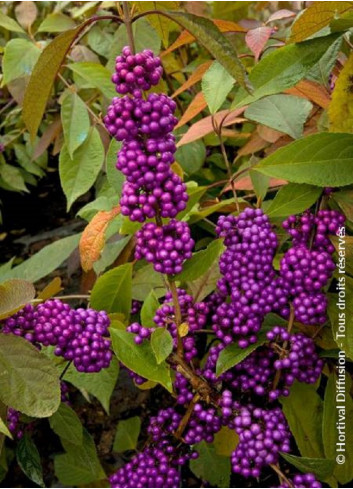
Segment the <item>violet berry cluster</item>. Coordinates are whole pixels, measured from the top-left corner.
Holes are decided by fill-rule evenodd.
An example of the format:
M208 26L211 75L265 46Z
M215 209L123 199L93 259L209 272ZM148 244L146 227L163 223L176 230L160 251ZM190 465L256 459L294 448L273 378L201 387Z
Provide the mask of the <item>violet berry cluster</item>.
M327 299L323 291L333 273L335 266L332 255L335 250L330 240L330 235L335 235L344 224L346 218L340 212L333 210L321 210L315 215L308 211L300 216L290 216L283 224L284 228L292 238L292 246L283 257L280 264L280 274L281 282L288 296L288 300L293 302L296 319L304 324L313 325L323 324L326 320Z
M143 223L148 219L156 218L157 223L146 222L137 234L136 259L144 258L153 265L156 271L170 275L178 274L181 270L184 260L190 258L194 244L187 224L174 219L180 211L185 209L188 198L185 185L180 178L171 168L176 150L175 139L172 132L178 120L174 115L176 104L171 98L164 94L150 92L145 98L143 91L148 90L159 82L162 75L161 60L147 49L141 53L133 54L129 47L124 47L121 55L116 58L115 72L112 77L118 93L124 96L114 98L104 119L105 125L112 136L122 143L116 166L126 177L120 202L122 214L134 221ZM162 226L162 218L171 220Z
M81 308L76 310L58 299L52 299L44 302L35 307L31 304L27 304L24 308L11 317L6 319L3 326L3 333L11 333L24 338L38 347L45 346L55 346L55 355L60 356L67 360L72 362L78 371L90 373L98 372L110 365L112 354L110 347L109 331L108 329L110 322L108 315L103 311L97 311L91 308L85 309Z

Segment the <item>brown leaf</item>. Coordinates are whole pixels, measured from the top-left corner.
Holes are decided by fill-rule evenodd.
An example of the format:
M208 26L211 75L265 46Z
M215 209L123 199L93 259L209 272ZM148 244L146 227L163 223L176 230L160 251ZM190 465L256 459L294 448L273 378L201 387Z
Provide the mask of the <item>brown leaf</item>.
M16 6L15 11L16 18L19 23L23 28L27 30L33 23L36 20L38 11L35 2L31 1L22 1Z
M178 147L199 139L213 132L212 116L208 116L193 124L188 130L177 144ZM244 122L246 119L239 117L244 111L246 107L243 107L232 111L228 110L223 110L214 115L215 123L220 124L224 119L223 126L224 127L237 123Z
M271 15L267 21L266 24L271 22L273 21L291 18L296 16L295 12L285 9L281 9Z
M120 206L117 206L109 211L99 211L85 228L82 234L79 245L80 256L82 268L86 272L92 269L93 265L99 258L105 243L105 232L112 219L120 213Z
M188 89L194 85L201 80L204 74L208 69L211 65L213 61L210 60L198 66L186 82L177 89L172 96L172 98L176 97L177 96L184 91Z
M203 110L207 107L207 103L202 92L199 92L192 101L183 115L176 126L176 129L183 126L197 115Z
M256 130L261 138L266 141L270 143L274 143L280 139L283 135L283 133L264 125L258 125Z
M258 59L271 35L272 31L271 27L262 26L257 28L250 30L246 33L245 40L246 44L255 56L255 60L259 60Z
M269 143L262 138L259 135L256 130L252 135L248 142L238 150L237 157L237 159L245 155L253 154L263 149L268 146Z
M35 148L32 156L32 160L35 160L41 156L58 135L60 133L62 125L61 124L61 120L58 115L51 124L46 128L37 144Z
M298 96L312 101L319 106L326 109L329 105L331 100L330 96L324 87L312 81L306 80L302 80L295 86L291 88L286 90L285 93Z
M234 182L234 188L237 190L254 190L253 182L252 181L250 177L251 176L245 176ZM288 183L287 181L280 179L270 178L269 185L270 188L284 185ZM227 185L222 191L222 193L229 191L232 189L231 185Z
M231 32L235 32L244 33L248 30L234 22L220 19L216 19L212 21L218 28L222 33ZM184 30L177 39L168 49L161 53L162 57L180 47L186 44L192 43L195 39L188 31Z

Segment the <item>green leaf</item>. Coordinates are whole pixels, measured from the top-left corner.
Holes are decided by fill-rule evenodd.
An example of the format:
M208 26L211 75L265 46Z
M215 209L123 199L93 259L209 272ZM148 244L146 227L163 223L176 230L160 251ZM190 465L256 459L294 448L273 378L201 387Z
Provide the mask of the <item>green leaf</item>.
M307 74L306 77L309 80L315 81L324 86L327 86L330 75L335 65L337 57L341 47L342 43L342 37L340 37L328 48L326 52Z
M338 376L333 372L329 377L325 392L322 430L325 455L328 458L336 459L337 455L345 455L345 460L343 464L336 463L334 467L334 475L342 485L348 484L353 479L353 436L351 428L353 421L353 403L350 392L352 382L348 374L344 371ZM339 427L343 427L336 424L343 422L346 428L345 451L337 451L339 440Z
M34 299L36 293L33 285L29 282L24 280L17 279L13 279L0 284L0 320L12 315L20 309L29 302Z
M128 450L135 450L136 448L139 435L141 427L141 421L140 417L136 416L123 420L119 421L114 441L113 448L114 451L122 453Z
M1 417L0 418L0 433L1 433L6 436L10 438L11 439L13 439L12 435L7 426ZM6 413L6 408L5 411Z
M109 414L110 408L110 400L118 378L119 372L119 364L115 357L113 358L109 367L97 373L92 373L88 374L77 371L74 366L70 366L70 367L65 374L65 380L73 385L80 390L87 392L97 398L105 410L107 414Z
M16 278L25 278L31 282L35 282L47 275L60 266L63 261L67 259L78 245L80 234L76 234L58 240L49 245L46 246L27 260L6 272L1 276L1 280Z
M70 92L64 98L61 109L61 119L63 128L65 144L66 144L70 158L74 159L73 153L86 139L89 133L90 126L90 122L87 109L85 104L79 96L76 93Z
M37 448L33 441L28 434L25 434L18 443L16 450L16 455L17 461L22 470L27 477L33 482L41 487L45 487L43 479L43 472L39 453Z
M300 213L311 207L321 195L322 191L321 187L312 186L312 185L289 183L291 184L286 185L279 190L275 197L271 202L266 212L271 217L283 217Z
M101 480L106 477L98 458L95 444L92 438L86 430L83 431L83 443L79 448L75 445L65 442L64 447L67 453L56 456L54 461L55 473L62 484L69 487L78 486L83 486L92 482Z
M219 30L212 21L204 17L200 17L189 13L168 11L168 16L192 34L201 45L211 53L214 57L228 72L237 82L241 86L247 90L252 86L248 83L245 69L239 60L236 52L233 46L230 42Z
M227 71L218 61L214 61L210 67L203 76L201 84L202 91L211 114L215 114L225 101L228 94L232 88L235 82L234 78Z
M161 39L166 48L169 44L169 36L170 32L177 29L177 26L167 18L157 13L152 15L148 15L147 18L150 23L155 31L155 36ZM170 9L174 10L179 8L180 2L178 1L158 1L158 5L153 1L136 1L135 4L139 12L144 12L158 9L159 10L163 10Z
M74 29L66 31L55 38L42 52L34 68L25 92L23 104L22 118L26 126L30 133L32 139L34 139L42 119L45 108L50 95L55 78L60 67L72 43L84 27L84 24Z
M279 131L289 135L294 139L300 138L303 134L304 124L308 117L313 106L308 100L300 97L289 95L279 94L269 96L255 102L246 109L244 116L249 119L265 125Z
M127 319L130 313L132 284L132 263L127 263L110 270L97 279L91 293L91 306L98 310L104 310L109 313L123 313Z
M115 88L111 80L111 74L109 70L105 67L97 63L91 62L81 62L77 63L69 64L68 67L81 79L82 77L83 83L79 80L79 85L84 88L89 88L93 87L96 88L102 92L104 96L108 98L109 100L116 96Z
M183 267L183 271L175 276L175 280L191 281L197 279L207 271L211 266L216 259L217 259L224 249L223 240L219 239L211 242L207 248L193 254L192 258L186 261Z
M222 350L218 358L216 368L216 375L219 376L242 361L260 346L262 346L266 341L266 333L262 330L258 337L258 341L255 343L250 345L246 348L240 348L236 343L232 343Z
M55 12L47 15L46 17L38 27L37 32L48 32L52 33L61 32L74 28L76 25L72 19L66 15L60 12Z
M324 458L324 453L321 429L322 429L323 409L323 403L316 391L316 386L297 382L292 387L289 397L281 397L280 401L282 405L284 413L301 455L310 458ZM305 409L303 409L303 403L305 399Z
M201 139L185 145L180 146L175 154L175 158L185 172L189 175L195 173L202 168L206 158L206 149L204 144Z
M72 203L80 196L89 190L94 183L102 166L104 159L104 149L101 138L97 129L93 127L90 131L89 135L85 141L75 152L72 159L70 156L67 145L64 145L61 151L59 161L59 171L61 184L67 199L67 211L71 208Z
M26 186L23 178L19 169L8 164L0 164L0 178L13 190L29 192Z
M120 197L122 192L122 188L125 178L122 172L117 171L116 167L117 159L117 154L121 147L121 142L119 142L114 139L112 139L109 145L105 160L106 172L109 184L110 184L117 194L117 197Z
M145 341L140 345L137 345L134 340L134 334L125 331L113 329L111 331L113 349L118 358L126 367L147 379L157 382L164 386L168 391L172 392L172 386L170 373L170 369L165 362L158 364L149 342Z
M0 400L5 404L27 415L40 418L49 416L58 409L60 402L60 389L59 376L54 365L44 354L39 351L31 344L23 338L12 335L0 334L0 365L1 369L0 384Z
M154 291L152 289L143 303L140 315L141 317L141 324L146 327L155 327L154 318L155 314L157 310L160 306L158 299Z
M9 31L21 33L25 32L19 24L13 19L7 16L2 12L0 10L0 27L1 27Z
M49 418L49 422L52 429L59 437L64 439L76 445L81 445L83 437L83 428L80 420L74 410L65 403L61 403L58 410Z
M335 461L333 460L321 458L310 458L300 457L292 455L285 453L281 453L281 455L285 460L304 473L314 473L319 480L324 480L333 475L333 473L335 466Z
M211 487L220 487L226 488L230 487L230 472L231 474L230 457L218 455L213 445L203 441L194 447L200 455L197 459L192 459L189 466L196 476L203 480L205 480L211 484Z
M296 183L305 183L323 187L328 186L343 186L353 183L353 135L340 133L321 133L308 136L279 149L256 165L255 170L272 177L284 179Z
M263 97L281 92L297 84L310 70L320 59L326 52L329 47L337 40L338 34L333 34L324 38L314 39L298 44L291 44L277 49L261 59L252 70L249 76L250 81L254 87L254 92L250 95L242 88L240 88L232 104L232 108L242 107L246 105L250 104Z
M132 294L132 298L143 302L152 289L158 298L159 298L165 295L165 286L162 275L154 270L152 265L148 264L140 268L134 275L133 279Z
M171 353L173 349L173 339L170 334L165 328L161 327L162 328L156 328L153 332L151 338L151 346L155 356L158 364L161 364Z
M125 236L113 242L107 242L104 247L103 251L101 252L101 256L98 261L95 262L93 266L94 270L98 276L105 270L114 263L126 246L130 240L132 236Z
M231 429L227 426L222 426L221 430L215 434L213 443L215 450L218 455L226 456L230 457L232 453L235 449L238 443L239 439L237 434L234 429Z

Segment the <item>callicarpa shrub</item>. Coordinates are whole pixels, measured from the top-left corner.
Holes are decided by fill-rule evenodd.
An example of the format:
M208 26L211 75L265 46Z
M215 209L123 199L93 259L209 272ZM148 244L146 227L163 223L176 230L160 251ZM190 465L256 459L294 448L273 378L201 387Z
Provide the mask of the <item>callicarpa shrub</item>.
M338 192L334 186L350 185L353 141L334 124L331 132L321 131L327 122L323 115L331 96L329 84L341 68L349 42L323 88L319 82L326 54L339 51L340 21L335 19L330 36L325 34L328 24L302 38L294 29L288 43L263 54L253 36L270 39L276 31L265 22L251 30L248 24L176 11L158 11L158 30L171 21L183 29L177 40L158 57L158 49L142 49L151 42L139 36L141 26L155 32L145 18L153 14L139 5L117 4L118 15L109 15L110 1L94 16L59 36L48 48L61 47L64 59L71 45L94 24L105 20L124 24L124 30L106 37L112 42L108 64L90 78L93 62L87 47L74 56L87 56L90 61L68 62L74 85L67 82L59 100L64 138L59 167L62 186L69 206L88 190L85 180L79 192L74 185L94 173L96 198L78 212L89 222L79 241L85 293L60 297L61 287L52 282L37 294L31 283L26 282L18 295L16 280L0 286L0 298L12 305L4 312L0 302L0 384L14 388L0 397L0 431L9 438L11 453L0 457L0 473L14 455L26 475L45 488L39 461L43 454L40 422L54 433L48 471L54 470L57 479L47 486L159 488L200 487L332 487L349 483L351 448L347 447L347 466L343 467L331 442L342 429L341 418L352 419L351 379L342 365L352 346L343 329L346 311L340 304L345 284L345 253L339 248L347 226L352 229L351 188ZM234 32L243 32L248 50L240 59L255 58L255 67L247 70L234 51ZM96 45L100 57L108 48L96 28L87 35L87 46ZM183 63L196 40L202 43L201 54L185 67ZM88 141L81 142L74 114L84 120ZM205 165L194 171L201 138ZM94 92L106 75L100 106ZM172 88L192 70L190 78L172 95ZM186 117L201 118L184 133ZM218 174L226 177L224 189L217 194ZM182 61L173 79L176 48ZM39 398L34 378L39 377L44 394ZM201 81L202 97L194 97L195 84ZM295 140L283 148L279 134ZM47 47L36 69L33 76L38 77ZM339 389L346 402L342 408L336 393ZM49 136L41 129L40 148ZM92 165L88 172L82 171L87 159ZM216 60L203 59L208 49ZM291 19L291 12L284 9L283 19ZM313 124L320 126L319 134L312 134ZM288 73L296 80L288 88ZM110 85L108 67L114 67ZM0 160L0 187L4 164ZM312 105L320 107L320 120ZM80 423L83 418L93 436ZM274 198L265 198L280 187ZM313 165L313 178L306 166ZM285 61L276 54L285 51ZM52 13L63 21L64 14ZM337 83L342 96L340 74Z

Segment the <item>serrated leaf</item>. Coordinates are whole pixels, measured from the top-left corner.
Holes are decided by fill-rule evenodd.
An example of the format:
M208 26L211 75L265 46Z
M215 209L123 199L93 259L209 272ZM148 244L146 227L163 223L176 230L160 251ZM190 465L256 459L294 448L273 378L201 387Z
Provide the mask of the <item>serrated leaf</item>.
M42 52L34 68L24 95L22 117L25 124L30 133L32 139L34 139L41 121L56 75L72 43L84 27L82 25L72 30L65 31L54 39Z
M158 298L159 298L165 295L165 286L162 275L155 271L152 266L153 265L149 264L142 267L135 273L133 278L132 297L134 300L144 301L152 289Z
M183 267L183 271L179 274L175 276L175 280L190 281L195 280L205 273L212 265L222 252L224 248L223 241L219 239L211 242L207 248L193 254L192 258L185 262Z
M164 46L168 46L169 42L169 33L177 28L175 24L161 14L157 13L152 15L148 15L147 18L150 23L158 34L162 41ZM151 1L136 1L135 4L140 12L145 12L153 10L178 9L180 2L178 1L158 1L158 3Z
M33 282L35 282L47 275L61 265L64 260L66 260L78 245L80 237L80 234L76 234L58 240L45 247L28 259L19 265L7 271L1 276L1 280L16 278L25 278Z
M298 44L293 44L282 47L270 53L258 62L249 74L249 79L255 89L250 96L243 88L239 89L232 104L232 108L242 107L254 102L263 97L281 92L295 85L304 77L326 52L329 47L338 39L337 33L323 38L315 39Z
M281 455L285 460L304 473L314 473L319 480L324 480L332 476L335 466L335 461L330 459L320 458L312 458L300 457L285 453L281 453Z
M47 15L38 28L36 32L49 32L51 33L62 32L75 27L75 22L68 16L60 12L55 12Z
M85 82L79 85L86 87L92 87L96 88L102 92L104 96L108 98L109 100L116 96L115 88L111 81L111 74L109 70L104 66L100 64L92 62L81 62L77 63L69 64L68 67Z
M156 328L153 332L151 338L151 346L155 356L158 364L160 364L169 356L173 349L173 339L170 334L165 328L161 327L162 328Z
M141 345L137 345L134 340L135 335L122 330L112 329L111 332L113 347L113 349L119 360L128 368L143 377L161 384L170 392L172 391L172 386L170 373L170 369L165 362L158 364L149 342L145 341Z
M336 81L328 111L330 126L330 131L335 132L353 133L353 129L352 127L353 123L352 110L353 110L352 95L351 91L353 86L352 82L353 62L353 53L351 53Z
M245 69L239 60L237 54L229 40L224 36L212 21L204 17L200 17L189 13L168 11L168 16L179 24L191 34L195 37L198 42L213 55L216 60L220 63L237 82L241 86L248 90L252 86L248 83Z
M98 310L104 310L109 313L123 313L127 319L130 313L132 284L132 263L127 263L110 270L98 278L92 290L90 301L92 307Z
M343 186L353 183L353 135L340 133L321 133L308 136L279 149L256 165L255 170L272 177L284 179L291 182L311 184L323 187L328 186Z
M318 199L322 192L322 188L310 185L290 183L290 184L283 186L278 192L275 197L271 202L266 212L270 217L285 217L294 214L299 214L312 206Z
M202 77L201 88L211 114L215 114L222 105L235 82L234 78L227 71L218 61L214 61L210 67Z
M26 304L33 300L35 296L35 289L32 283L24 280L17 279L13 279L0 284L0 320L12 315L20 309Z
M25 434L18 443L16 450L16 455L17 461L22 470L27 477L32 481L41 487L45 487L43 480L43 472L39 453L37 448L33 441L28 434Z
M246 33L245 37L245 41L250 50L252 51L255 56L255 60L258 60L267 42L271 36L272 32L272 27L261 26L250 30Z
M90 126L90 122L87 109L85 104L77 94L69 92L65 97L62 103L61 110L61 118L64 135L64 139L71 159L73 159L73 153L86 139L89 133Z
M69 487L76 486L84 486L92 482L97 481L106 477L98 458L95 444L92 438L85 429L83 432L83 443L78 449L77 445L72 445L69 443L65 443L64 447L67 452L65 454L57 455L54 460L55 472L56 475L62 484Z
M294 139L298 139L302 136L305 123L313 106L309 101L303 98L290 95L279 94L266 97L251 104L245 111L244 116L249 119L260 123L279 131L289 135Z
M199 458L191 460L190 467L197 477L210 483L211 487L215 487L226 488L230 487L230 474L231 470L229 457L218 455L213 445L203 441L194 447L199 454Z
M136 416L123 420L119 421L114 441L113 448L114 451L122 453L128 450L135 450L136 448L139 435L141 427L141 421L140 417Z
M353 9L353 2L338 1L320 1L315 2L306 9L302 13L294 23L291 30L290 42L299 42L311 36L329 24L331 20L339 14L341 14L349 10Z
M324 453L322 437L323 402L318 394L315 386L297 382L291 388L290 397L281 397L280 400L284 413L301 455L310 458L324 458ZM303 400L305 400L305 409L303 409Z
M144 301L142 306L140 315L141 319L141 324L145 327L154 327L156 326L153 319L157 310L160 306L158 299L154 291L152 289Z
M41 51L35 44L25 39L12 39L5 46L2 65L3 71L3 84L7 84L13 80L26 75L30 75L40 55Z
M24 339L10 334L0 334L0 365L2 373L0 377L0 398L3 403L27 415L40 418L49 416L58 409L60 402L60 389L59 376L54 365L44 354L37 350L34 346Z
M73 385L80 390L83 390L97 398L102 405L107 414L109 414L110 409L110 400L118 378L119 372L119 364L116 358L113 358L109 367L97 373L90 373L88 376L86 373L78 372L72 365L65 374L65 380Z
M49 422L52 429L59 437L64 439L76 445L81 445L83 438L83 427L79 418L73 409L66 404L65 403L61 403L58 410L49 418Z
M99 134L96 128L93 127L84 143L76 150L72 158L70 157L67 146L65 144L60 152L59 167L60 180L62 187L67 199L67 210L69 210L74 201L80 196L89 190L95 181L104 161L104 148Z

